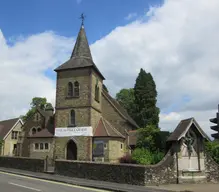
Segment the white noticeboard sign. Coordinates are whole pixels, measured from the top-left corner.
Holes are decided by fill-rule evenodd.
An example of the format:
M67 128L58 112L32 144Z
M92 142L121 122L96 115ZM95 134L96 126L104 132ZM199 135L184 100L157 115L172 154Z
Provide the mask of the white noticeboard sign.
M91 126L87 126L89 127L71 127L67 128L69 127L61 128L55 128L55 136L58 137L63 137L78 136L93 136L93 131Z

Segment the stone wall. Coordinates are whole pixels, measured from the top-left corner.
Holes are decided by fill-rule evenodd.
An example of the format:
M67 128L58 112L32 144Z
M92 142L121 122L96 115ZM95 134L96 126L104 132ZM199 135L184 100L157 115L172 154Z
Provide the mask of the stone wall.
M99 180L113 182L131 184L135 185L156 184L172 183L176 183L176 174L174 160L174 158L169 152L162 161L156 165L146 166L139 165L117 164L90 162L69 161L63 160L56 160L55 165L55 170L56 174L73 177L83 178L95 180Z
M217 164L209 154L205 154L205 171L207 179L207 182L218 183L219 181L219 164Z
M176 162L175 164L176 160L175 154L173 155L172 156L171 151L169 151L166 155L158 164L154 165L150 165L145 167L145 184L149 185L160 184L176 184L177 182L177 177Z
M12 157L0 156L0 167L10 168L17 169L25 170L29 171L38 172L43 172L44 170L44 159L36 159L20 157Z
M53 157L54 149L55 142L53 138L31 138L30 141L30 158L35 158L46 159L47 155L49 159L50 160L51 160L55 157ZM46 149L40 150L41 149L35 150L35 143L39 143L37 144L43 143L43 144L47 143L49 144L49 148L47 151Z
M102 116L112 124L118 131L124 135L127 135L125 130L129 131L136 127L134 127L128 123L127 124L127 120L114 108L112 103L107 99L106 93L102 93Z

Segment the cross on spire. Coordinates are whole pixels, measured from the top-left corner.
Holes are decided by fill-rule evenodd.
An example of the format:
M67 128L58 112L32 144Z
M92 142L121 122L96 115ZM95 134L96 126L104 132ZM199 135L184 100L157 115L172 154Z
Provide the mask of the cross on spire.
M81 23L82 27L84 25L84 21L86 16L82 13L79 19L83 20L82 21L82 25Z

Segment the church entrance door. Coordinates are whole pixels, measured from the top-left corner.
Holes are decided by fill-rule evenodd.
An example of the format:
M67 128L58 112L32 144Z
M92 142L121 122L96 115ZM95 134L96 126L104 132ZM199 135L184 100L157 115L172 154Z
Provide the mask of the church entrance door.
M67 144L67 155L66 159L69 160L77 160L77 147L76 143L72 140L70 140Z

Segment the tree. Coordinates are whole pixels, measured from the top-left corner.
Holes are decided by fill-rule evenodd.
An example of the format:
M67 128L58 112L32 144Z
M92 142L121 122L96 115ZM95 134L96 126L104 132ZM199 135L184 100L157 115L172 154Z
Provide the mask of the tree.
M144 128L148 125L154 125L158 128L159 120L159 109L156 105L157 101L157 95L156 86L152 76L150 73L146 73L145 70L141 69L136 81L134 88L134 95L135 99L136 113L135 120L139 126Z
M126 109L126 110L130 116L134 119L135 112L135 108L134 93L134 89L132 88L128 89L121 89L116 95L116 99L123 108Z
M205 143L205 148L207 152L215 161L215 162L219 163L219 141L215 140L216 141L210 141L209 143L209 141Z
M160 131L156 126L152 125L148 125L144 128L139 128L137 131L137 148L143 148L148 150L152 152L156 152L158 147L157 146L156 140L157 136L158 135Z
M44 97L45 98L39 97L34 97L33 99L32 97L32 102L30 104L31 108L29 110L26 114L27 115L22 116L22 119L24 122L35 113L36 109L36 107L38 107L43 110L48 106L52 106L52 104L51 103L47 103L47 99Z

